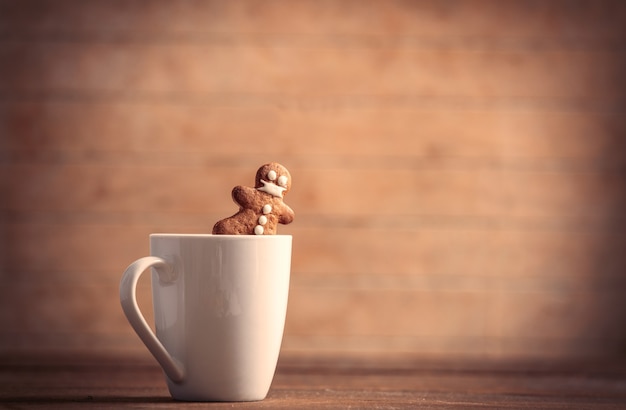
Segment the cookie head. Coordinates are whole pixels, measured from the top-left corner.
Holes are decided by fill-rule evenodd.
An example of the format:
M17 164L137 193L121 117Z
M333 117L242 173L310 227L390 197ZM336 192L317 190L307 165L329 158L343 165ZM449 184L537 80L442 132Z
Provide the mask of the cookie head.
M281 198L290 190L292 181L289 171L283 166L277 163L269 163L260 167L256 173L255 184L255 188L259 190L267 193L275 197Z

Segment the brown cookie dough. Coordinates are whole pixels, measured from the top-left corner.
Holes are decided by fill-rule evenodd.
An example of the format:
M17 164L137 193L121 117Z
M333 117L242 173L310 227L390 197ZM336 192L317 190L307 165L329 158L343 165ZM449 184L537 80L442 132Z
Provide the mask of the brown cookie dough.
M236 186L232 192L233 201L238 204L240 209L235 215L217 222L214 226L212 232L214 234L271 235L275 235L278 223L285 224L291 223L294 218L294 211L282 201L284 196L290 189L292 181L290 174L285 167L277 163L268 163L259 168L256 175L254 188L242 186Z

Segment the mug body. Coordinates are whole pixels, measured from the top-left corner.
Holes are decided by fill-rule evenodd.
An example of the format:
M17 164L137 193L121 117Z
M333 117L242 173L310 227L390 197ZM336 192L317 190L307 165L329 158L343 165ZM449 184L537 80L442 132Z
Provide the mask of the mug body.
M198 235L154 234L150 236L151 255L165 259L172 266L172 277L165 281L154 270L152 275L153 305L157 337L175 361L179 362L185 370L183 381L174 381L166 376L168 387L174 399L190 401L246 401L261 400L266 397L275 371L282 339L286 314L290 272L292 237L287 235L258 236L246 235Z

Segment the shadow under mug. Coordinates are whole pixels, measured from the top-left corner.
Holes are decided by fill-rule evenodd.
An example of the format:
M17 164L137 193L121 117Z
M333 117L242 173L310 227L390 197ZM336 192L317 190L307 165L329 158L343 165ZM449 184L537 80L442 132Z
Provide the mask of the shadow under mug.
M131 264L123 274L120 285L120 299L123 310L133 328L163 369L170 393L174 399L189 401L252 401L264 399L268 393L275 371L283 335L288 296L291 260L292 237L288 235L270 235L264 236L240 235L155 234L150 236L151 256L141 258ZM136 299L136 287L139 276L152 267L152 289L156 336L139 310Z

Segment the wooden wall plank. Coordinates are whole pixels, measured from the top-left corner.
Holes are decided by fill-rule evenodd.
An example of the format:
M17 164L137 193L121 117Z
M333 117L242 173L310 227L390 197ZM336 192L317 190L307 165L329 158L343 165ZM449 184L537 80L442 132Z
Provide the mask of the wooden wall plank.
M112 278L117 278L132 261L149 253L148 235L151 227L92 225L74 227L61 224L45 225L35 224L7 225L9 250L5 268L9 272L27 272L33 270L44 273L48 271L54 272L63 271L72 272L77 275L94 270L108 270Z
M576 338L588 335L607 337L619 337L620 331L611 326L609 321L602 320L585 311L590 302L596 298L609 299L613 305L619 292L564 292L557 294L546 292L514 292L504 298L501 293L480 291L465 292L445 291L414 292L402 290L362 290L345 291L333 289L306 289L296 288L292 290L291 307L302 313L301 317L289 316L288 331L297 334L310 334L312 328L317 335L391 336L434 337L482 337L507 338L522 334L529 338L541 339ZM618 314L623 320L623 314Z
M538 285L556 289L579 289L585 286L594 287L593 281L598 281L597 286L611 288L611 284L602 284L603 278L618 277L626 262L623 250L623 235L594 232L535 231L531 230L520 231L478 228L470 229L448 229L432 226L414 229L334 229L326 227L295 229L294 269L305 274L308 286L352 286L393 287L396 282L402 287L440 286L467 289L492 286L494 290L534 289ZM424 283L419 280L423 277L442 277L443 282ZM475 283L461 282L461 277L471 277L479 281ZM511 281L511 285L494 280L499 277ZM601 264L604 259L612 264ZM358 277L350 280L350 274Z
M442 42L449 36L527 37L539 36L543 38L558 36L580 38L612 38L623 35L621 25L626 14L626 7L619 1L584 1L574 2L563 0L545 2L529 1L523 2L481 1L477 3L461 1L443 3L437 0L415 1L395 0L385 2L384 7L374 0L349 0L338 3L308 0L286 5L282 0L251 0L224 3L218 0L152 1L147 5L140 3L129 3L122 0L109 1L77 2L72 0L38 1L27 0L18 5L3 1L3 14L6 27L49 30L127 30L158 32L164 31L221 34L231 32L258 34L270 34L281 32L324 35L328 33L367 35L381 35L393 33L409 36L432 36ZM466 46L471 46L471 41L466 40Z
M458 97L479 95L484 98L513 97L517 98L598 99L605 101L619 101L623 84L624 58L611 51L542 51L537 59L537 51L447 51L385 48L381 49L335 48L251 46L232 47L176 44L154 45L73 43L41 43L30 47L0 43L0 58L13 62L0 70L0 87L9 90L46 90L64 93L83 90L101 93L117 92L132 96L134 92L173 98L189 96L197 98L209 94L245 93L250 94L267 94L312 95L328 94L355 96L420 95ZM563 74L553 77L544 76L550 69Z
M48 332L69 332L91 334L105 333L113 329L123 329L128 326L119 305L115 307L115 297L119 292L116 282L106 284L100 283L93 284L83 283L79 285L74 284L48 283L32 278L32 283L28 284L24 281L21 285L13 287L13 292L2 301L3 323L7 326L7 330L16 332L22 330L41 333ZM139 291L141 297L150 296L145 294L149 287L143 285ZM147 308L146 314L152 316Z
M477 107L456 108L450 104L430 109L424 106L404 107L393 106L365 107L338 105L325 108L303 107L296 104L278 108L270 104L254 106L240 105L233 106L182 104L172 101L159 103L104 101L0 101L0 132L8 137L0 140L0 146L17 157L21 150L50 151L56 154L69 156L68 160L97 160L99 157L80 158L88 153L120 156L127 152L148 157L165 151L171 155L158 157L162 163L180 158L181 153L187 161L198 161L210 156L254 155L365 156L464 157L504 157L522 159L533 158L534 163L522 164L530 167L549 157L559 160L574 159L620 158L618 154L626 149L623 136L626 131L622 113L574 112L535 109L525 110L511 106L493 110ZM249 143L250 138L273 142L269 145ZM208 147L198 152L198 146Z
M488 311L493 298L483 292L428 292L423 294L414 292L369 290L363 291L322 290L300 289L296 288L292 291L290 309L301 312L302 316L297 318L291 316L287 324L289 331L298 334L308 334L312 328L319 335L337 335L346 334L360 336L365 336L374 334L390 336L399 335L458 336L462 334L469 337L485 334L488 318L483 313Z

